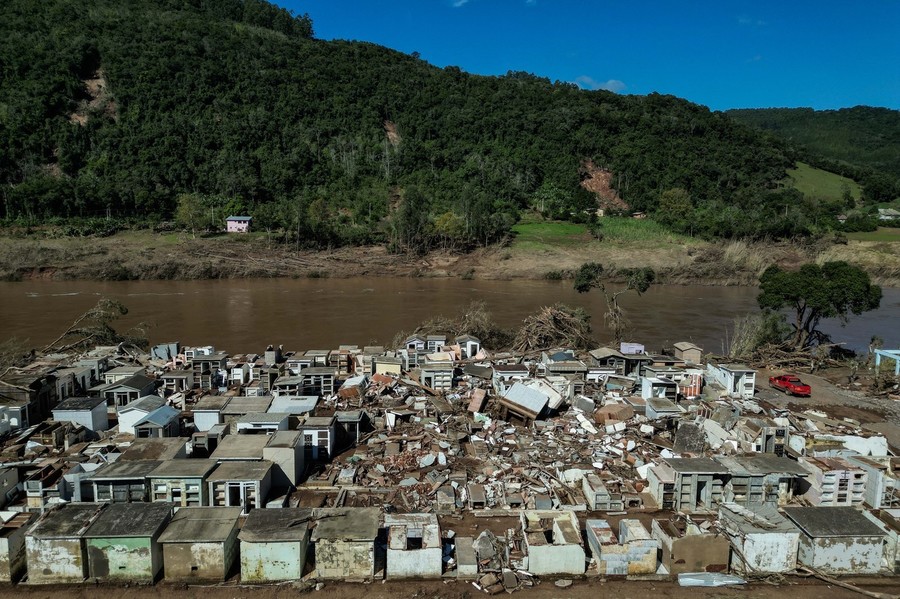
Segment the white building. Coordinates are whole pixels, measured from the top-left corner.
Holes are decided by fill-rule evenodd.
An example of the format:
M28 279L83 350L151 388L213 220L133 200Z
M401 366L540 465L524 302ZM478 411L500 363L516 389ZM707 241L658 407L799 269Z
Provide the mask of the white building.
M569 574L576 575L585 574L585 553L578 522L573 511L547 511L527 510L520 513L521 528L523 533L526 556L524 560L524 568L535 575Z
M53 420L60 422L70 422L84 427L92 431L106 431L109 427L109 421L106 400L101 397L72 397L61 402L52 410Z
M719 518L722 527L732 544L732 571L744 573L778 573L791 572L796 569L800 535L799 529L779 512L776 507L769 505L758 505L750 507L743 507L733 503L723 503L719 511Z
M756 371L744 365L724 364L715 365L711 363L707 365L707 373L708 379L716 383L724 389L725 393L728 397L748 399L753 399L755 392L755 383Z
M407 578L440 578L442 573L442 549L440 528L435 514L385 514L384 523L388 536L386 575L388 579Z

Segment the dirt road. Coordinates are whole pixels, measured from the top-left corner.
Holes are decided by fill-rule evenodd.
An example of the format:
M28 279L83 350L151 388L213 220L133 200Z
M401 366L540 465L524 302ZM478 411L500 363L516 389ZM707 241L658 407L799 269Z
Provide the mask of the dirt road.
M0 597L24 597L30 599L92 599L104 595L118 599L226 599L251 598L286 599L304 595L342 599L358 599L361 595L368 599L469 599L487 595L466 582L409 581L365 584L349 583L329 583L320 591L304 591L291 584L265 586L243 587L228 584L217 586L181 586L162 584L153 587L69 586L35 587L0 587ZM798 578L778 587L763 583L731 588L682 588L673 582L579 580L572 586L566 589L557 588L551 581L544 581L536 587L514 593L515 597L523 599L595 599L599 596L620 599L698 598L705 599L759 599L788 596L792 599L833 599L864 596L822 583ZM900 591L900 582L892 579L871 579L862 584L869 590L897 595Z

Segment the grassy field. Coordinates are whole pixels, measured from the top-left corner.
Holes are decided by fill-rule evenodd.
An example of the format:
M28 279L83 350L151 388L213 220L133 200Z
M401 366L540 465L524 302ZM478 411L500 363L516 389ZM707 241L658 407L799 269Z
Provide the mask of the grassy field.
M670 231L655 221L648 219L637 219L625 217L607 217L600 220L604 241L624 243L635 242L652 245L683 244L694 244L699 243L696 239Z
M523 250L538 249L549 247L569 247L589 243L593 240L587 230L587 226L573 223L549 221L543 222L524 220L513 227L515 237L513 243L514 248Z
M674 233L654 221L647 219L636 219L625 217L605 217L599 221L604 241L599 241L592 237L586 225L555 221L543 221L527 217L513 227L515 235L512 247L518 250L528 250L554 248L572 248L588 246L598 246L604 244L624 244L635 243L645 247L649 246L654 247L675 244L689 244L700 243L692 238Z
M885 242L900 242L900 228L894 228L880 227L875 231L867 232L846 233L848 239L858 241Z
M843 190L843 183L848 185L853 199L859 199L861 192L861 188L856 182L836 174L816 168L798 161L797 168L788 171L789 178L788 182L805 195L814 198L819 198L831 200L838 200L842 198Z

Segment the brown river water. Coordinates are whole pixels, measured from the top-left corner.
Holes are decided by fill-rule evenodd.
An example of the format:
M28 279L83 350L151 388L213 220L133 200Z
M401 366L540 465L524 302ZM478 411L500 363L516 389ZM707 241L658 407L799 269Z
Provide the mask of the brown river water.
M567 281L514 281L394 278L361 278L353 279L248 279L199 281L69 282L34 281L0 284L0 341L13 336L37 348L52 340L78 316L103 296L119 300L131 310L116 326L120 331L137 322L150 323L150 342L180 341L184 345L212 345L229 353L260 352L269 344L283 344L286 350L332 349L341 344L389 344L397 331L409 331L423 320L436 315L456 315L473 301L483 300L500 326L513 327L541 306L558 302L584 307L592 316L596 340L603 342L609 339L601 317L606 306L600 292L578 295ZM631 292L620 298L631 322L631 338L653 351L684 340L695 342L711 353L721 353L734 327L734 318L757 310L755 288L656 285L640 298ZM846 328L832 322L824 327L835 339L854 349L864 349L873 334L881 336L889 347L900 347L900 289L885 289L880 309L851 319Z

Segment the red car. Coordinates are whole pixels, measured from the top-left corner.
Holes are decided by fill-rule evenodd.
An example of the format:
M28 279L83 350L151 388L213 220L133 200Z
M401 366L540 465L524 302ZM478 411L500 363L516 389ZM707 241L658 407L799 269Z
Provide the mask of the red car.
M787 394L797 396L809 397L811 393L810 385L804 384L796 375L786 374L784 375L770 377L769 382L772 387L782 391Z

